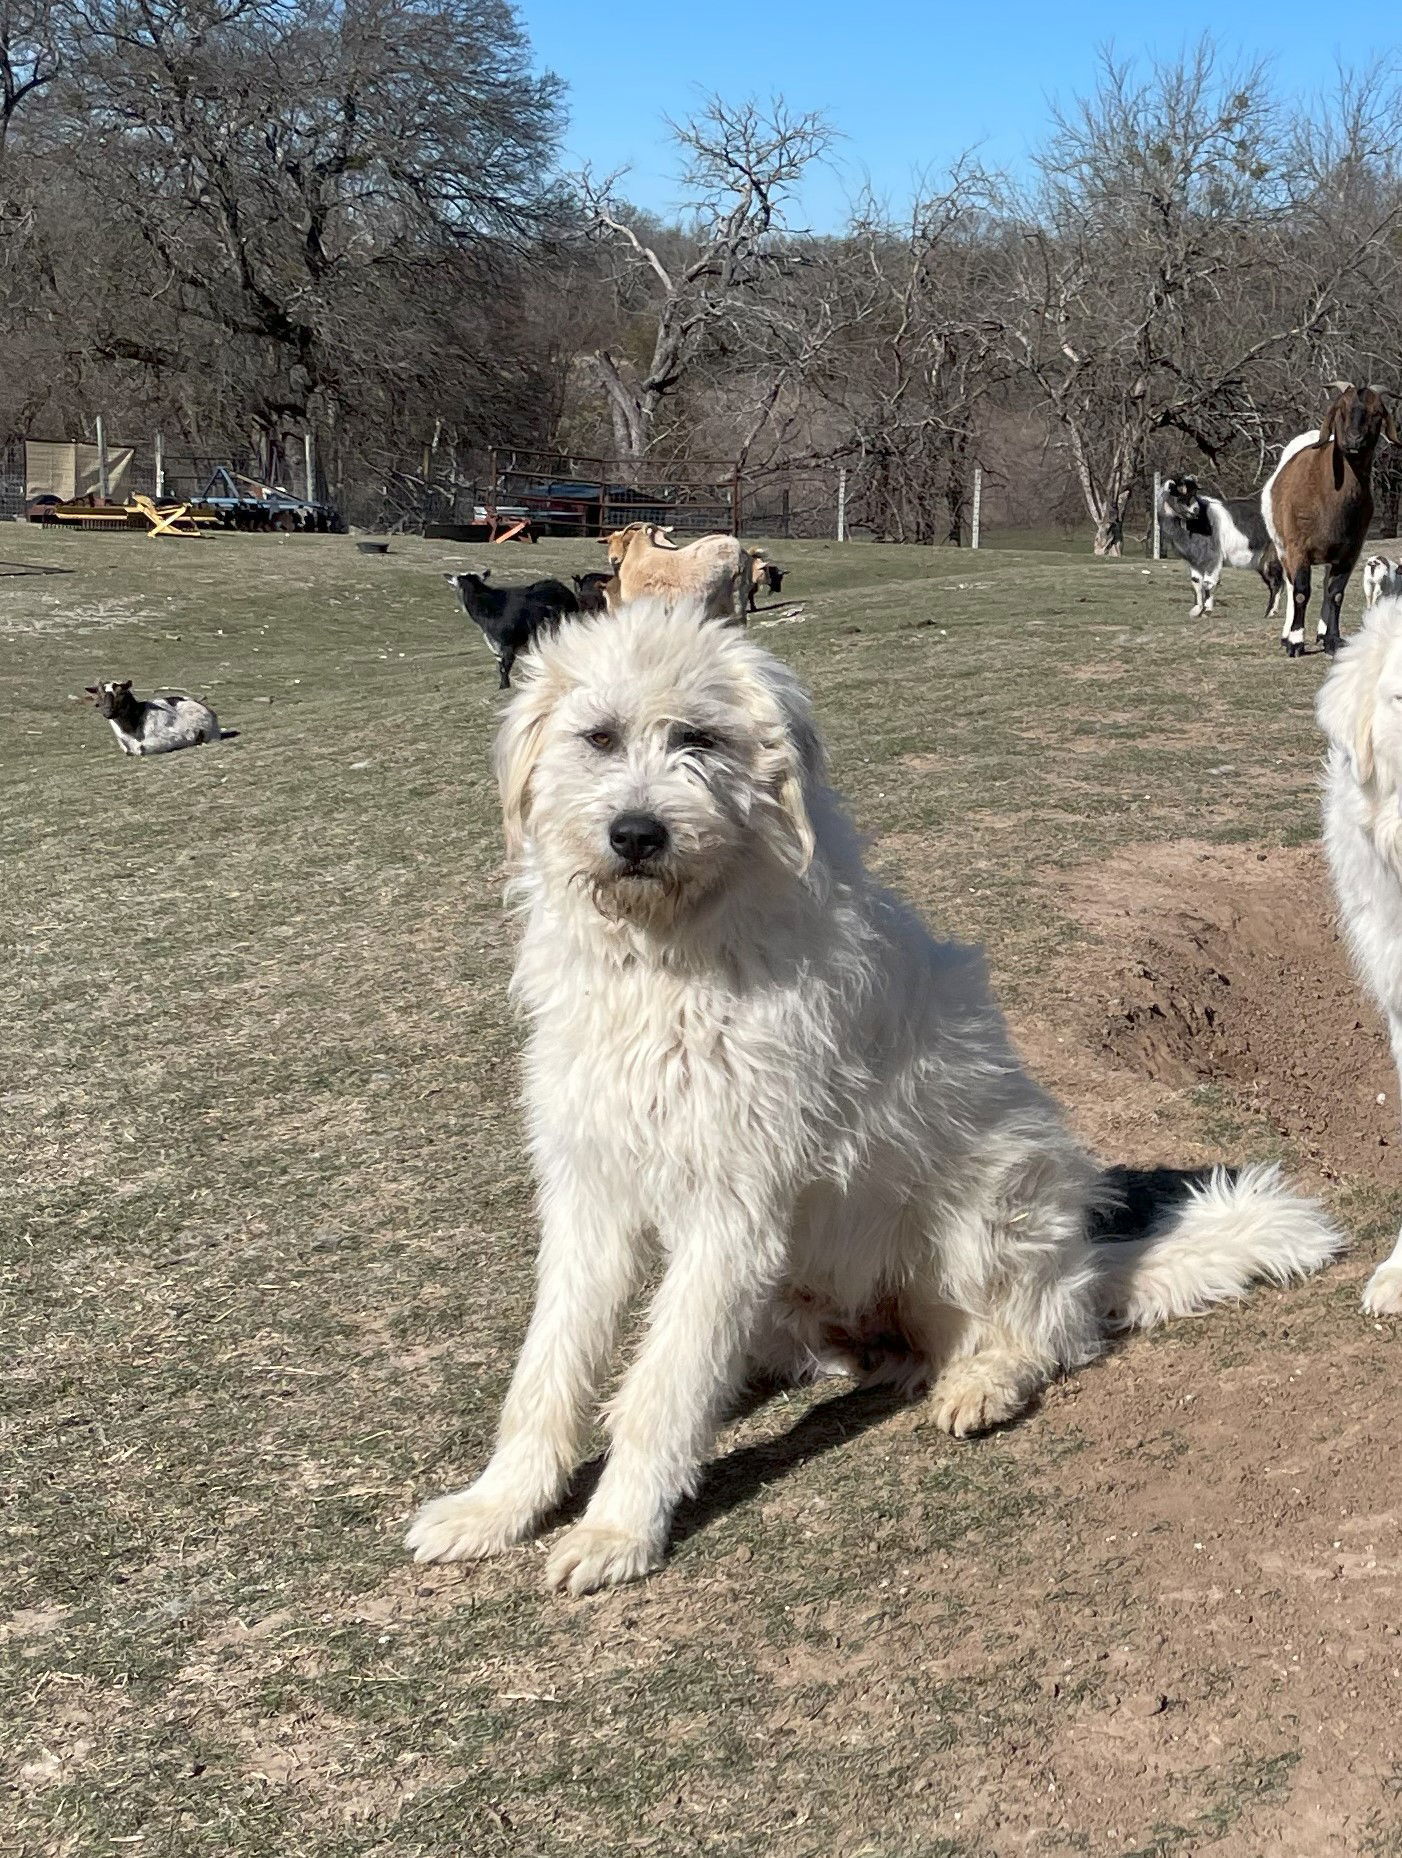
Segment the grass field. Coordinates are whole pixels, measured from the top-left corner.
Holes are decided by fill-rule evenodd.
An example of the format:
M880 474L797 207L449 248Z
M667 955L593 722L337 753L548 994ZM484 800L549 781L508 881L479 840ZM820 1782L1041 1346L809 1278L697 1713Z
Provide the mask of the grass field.
M411 540L368 560L346 538L213 538L187 543L13 532L0 566L0 841L3 858L4 1589L0 1602L5 1849L25 1854L147 1853L256 1858L713 1851L815 1858L1002 1858L1011 1853L1402 1853L1402 1543L1395 1481L1402 1361L1396 1337L1357 1311L1358 1286L1402 1214L1390 1153L1396 1106L1370 1017L1340 979L1374 1067L1311 1136L1250 1071L1177 1080L1113 1044L1138 955L1118 928L1146 896L1190 938L1204 922L1280 1010L1279 1050L1316 972L1342 971L1319 881L1313 700L1323 661L1283 662L1252 577L1230 576L1211 620L1191 623L1181 567L1027 552L786 545L790 578L759 632L813 687L836 770L881 866L947 930L982 940L1029 1057L1112 1161L1283 1155L1328 1192L1362 1250L1315 1284L1125 1344L1007 1432L964 1445L841 1385L774 1401L732 1428L659 1576L587 1603L545 1597L538 1545L478 1568L414 1569L399 1546L409 1508L481 1465L528 1306L534 1230L517 1124L491 743L496 672L440 578L487 551ZM80 695L99 676L203 695L239 739L187 754L129 762ZM587 568L597 549L494 550L499 573ZM1306 1040L1284 1064L1304 1093L1322 1069Z

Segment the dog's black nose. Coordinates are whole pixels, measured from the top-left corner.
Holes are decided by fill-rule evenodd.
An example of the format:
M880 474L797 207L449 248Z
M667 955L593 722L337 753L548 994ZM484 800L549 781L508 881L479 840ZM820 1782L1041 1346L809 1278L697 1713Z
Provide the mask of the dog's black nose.
M665 849L668 842L668 832L666 826L654 816L639 812L619 814L612 822L609 829L609 842L615 853L630 864L641 864L657 856Z

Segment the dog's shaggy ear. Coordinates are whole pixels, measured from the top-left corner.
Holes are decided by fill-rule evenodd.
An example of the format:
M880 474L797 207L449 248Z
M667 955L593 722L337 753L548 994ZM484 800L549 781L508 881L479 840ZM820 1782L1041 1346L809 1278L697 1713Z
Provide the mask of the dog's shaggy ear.
M531 777L541 749L553 701L545 678L533 662L517 661L521 679L497 735L494 758L501 799L504 835L508 859L516 860L523 847L529 814Z
M814 789L823 780L825 765L823 748L805 692L787 667L768 659L750 678L749 706L763 745L757 774L774 799L784 834L779 848L802 876L810 868L817 845L809 804Z
M1323 683L1316 701L1316 717L1320 728L1332 745L1342 748L1349 758L1356 778L1362 785L1372 780L1375 771L1374 734L1378 656L1373 640L1360 634L1346 644Z

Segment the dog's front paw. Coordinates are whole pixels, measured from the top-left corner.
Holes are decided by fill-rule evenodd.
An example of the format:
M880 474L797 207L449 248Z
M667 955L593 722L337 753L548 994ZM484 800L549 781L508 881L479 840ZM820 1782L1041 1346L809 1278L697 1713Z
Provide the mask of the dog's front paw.
M974 1361L953 1366L940 1376L931 1392L934 1423L944 1431L961 1438L987 1430L1015 1418L1026 1403L1026 1392L1017 1380L978 1367Z
M548 1586L577 1596L642 1578L660 1565L661 1557L649 1540L585 1521L571 1528L558 1542L547 1562L546 1579Z
M417 1511L404 1541L417 1562L449 1562L490 1557L523 1540L531 1531L536 1517L515 1502L478 1493L474 1487L433 1499Z
M1374 1273L1363 1293L1362 1306L1365 1312L1374 1316L1402 1316L1402 1264L1390 1260L1382 1264Z

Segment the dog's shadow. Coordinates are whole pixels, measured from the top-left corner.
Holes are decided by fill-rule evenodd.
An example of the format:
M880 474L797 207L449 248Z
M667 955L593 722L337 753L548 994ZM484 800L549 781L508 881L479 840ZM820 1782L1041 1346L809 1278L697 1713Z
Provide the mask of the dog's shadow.
M895 1388L857 1388L816 1402L783 1434L739 1447L705 1465L702 1491L679 1507L669 1537L675 1546L805 1464L848 1442L911 1405L907 1394ZM592 1495L605 1461L601 1454L579 1469L565 1500L550 1519L549 1528L570 1523L580 1518ZM746 1390L727 1411L727 1425L749 1416L784 1391L770 1385Z
M673 1541L678 1544L804 1465L841 1446L911 1405L908 1395L897 1388L857 1388L816 1402L784 1433L737 1448L708 1464L702 1490L678 1509L673 1528ZM764 1388L751 1391L729 1416L732 1423L765 1405L778 1390Z

